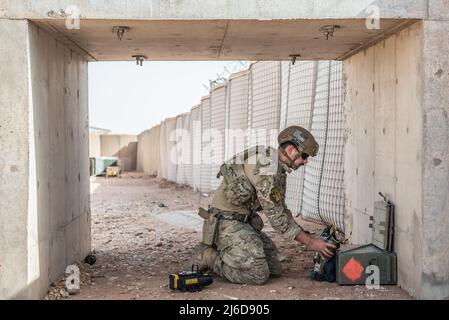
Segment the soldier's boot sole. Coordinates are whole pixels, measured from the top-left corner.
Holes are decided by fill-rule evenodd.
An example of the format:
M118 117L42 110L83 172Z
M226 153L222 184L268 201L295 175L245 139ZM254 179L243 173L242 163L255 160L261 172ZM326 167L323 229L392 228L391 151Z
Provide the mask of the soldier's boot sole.
M191 266L198 269L198 271L212 271L213 267L213 264L219 252L212 247L205 244L202 242L197 245L193 251L193 255L191 261Z

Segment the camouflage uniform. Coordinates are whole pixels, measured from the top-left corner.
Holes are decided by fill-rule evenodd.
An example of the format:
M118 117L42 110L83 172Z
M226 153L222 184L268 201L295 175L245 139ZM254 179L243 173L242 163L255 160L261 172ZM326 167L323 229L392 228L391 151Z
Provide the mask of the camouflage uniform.
M286 171L291 172L287 166L278 161L278 154L276 149L269 147L255 147L246 150L227 161L221 166L218 176L223 176L223 181L212 198L210 211L223 216L219 218L214 244L219 254L214 262L213 271L234 283L259 284L264 284L270 276L280 276L281 270L277 248L270 238L262 232L263 222L256 212L263 211L274 230L287 240L293 240L301 231L285 204Z

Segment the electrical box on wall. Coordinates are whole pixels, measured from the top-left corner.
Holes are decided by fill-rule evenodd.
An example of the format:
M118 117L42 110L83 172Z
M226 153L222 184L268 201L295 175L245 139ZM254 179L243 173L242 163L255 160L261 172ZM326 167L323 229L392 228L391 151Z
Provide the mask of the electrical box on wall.
M376 201L374 204L373 216L370 220L373 222L369 225L373 230L372 239L372 243L378 247L387 251L393 251L394 229L394 206L386 197L379 193L384 199L383 201Z

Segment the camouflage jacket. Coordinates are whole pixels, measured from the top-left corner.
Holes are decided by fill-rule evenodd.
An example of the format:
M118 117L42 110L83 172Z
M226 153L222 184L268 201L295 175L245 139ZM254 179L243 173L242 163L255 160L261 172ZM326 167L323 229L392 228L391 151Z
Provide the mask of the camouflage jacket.
M246 150L223 163L218 173L217 178L222 176L223 180L217 190L214 194L211 202L211 206L217 209L251 215L258 211L263 211L266 215L269 222L275 231L279 233L283 238L289 240L293 239L300 233L301 229L292 217L292 213L286 206L285 202L286 180L286 171L290 172L289 168L278 160L278 155L277 150L271 147L266 147L258 146Z

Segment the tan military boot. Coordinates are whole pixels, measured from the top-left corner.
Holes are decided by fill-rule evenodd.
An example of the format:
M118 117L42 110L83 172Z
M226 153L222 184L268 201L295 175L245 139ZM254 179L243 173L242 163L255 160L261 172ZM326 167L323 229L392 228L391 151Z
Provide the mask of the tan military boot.
M205 244L201 242L194 250L192 264L197 266L198 267L198 271L204 271L211 270L213 269L213 265L215 260L218 255L218 251L216 250L212 247Z

